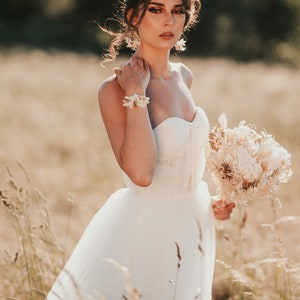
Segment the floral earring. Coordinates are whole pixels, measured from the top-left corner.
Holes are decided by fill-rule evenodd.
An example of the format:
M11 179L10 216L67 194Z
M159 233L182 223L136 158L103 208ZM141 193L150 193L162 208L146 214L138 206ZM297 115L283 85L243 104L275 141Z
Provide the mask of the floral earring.
M140 45L140 39L137 33L135 31L133 32L128 33L128 34L125 39L125 40L127 47L128 48L134 51L136 51Z
M176 51L185 51L186 49L186 40L183 38L182 38L176 42L175 47Z

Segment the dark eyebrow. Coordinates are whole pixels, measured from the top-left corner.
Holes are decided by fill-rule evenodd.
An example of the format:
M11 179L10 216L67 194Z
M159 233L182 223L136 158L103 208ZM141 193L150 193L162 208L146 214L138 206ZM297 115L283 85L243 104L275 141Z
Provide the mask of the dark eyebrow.
M165 4L157 2L149 2L149 5L154 5L161 6L161 7L165 6ZM183 4L178 4L173 6L176 8L181 7L183 7Z
M149 2L149 5L154 5L161 6L165 6L165 4L157 2Z

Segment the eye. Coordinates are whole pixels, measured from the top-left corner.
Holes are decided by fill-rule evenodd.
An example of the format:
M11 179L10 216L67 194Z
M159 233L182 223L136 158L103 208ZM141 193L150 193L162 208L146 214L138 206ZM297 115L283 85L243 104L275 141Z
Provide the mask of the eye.
M174 12L172 13L177 14L185 14L185 13L184 9L176 9L172 11Z
M162 9L160 8L154 7L150 7L148 10L149 12L154 13L161 13L162 11Z

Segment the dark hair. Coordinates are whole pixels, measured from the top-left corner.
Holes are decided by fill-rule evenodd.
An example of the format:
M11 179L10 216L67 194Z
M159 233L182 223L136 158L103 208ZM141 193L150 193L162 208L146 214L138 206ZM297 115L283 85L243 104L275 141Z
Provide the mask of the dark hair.
M118 9L114 21L118 21L117 22L119 26L119 30L115 32L109 30L105 27L101 27L102 30L111 35L113 39L109 47L107 52L104 56L104 60L107 61L115 60L115 59L118 54L120 49L123 45L125 41L128 37L134 38L137 34L136 27L142 20L147 10L150 0L120 0L118 4ZM201 6L200 0L182 0L186 18L185 17L184 31L186 31L193 27L197 22L199 13ZM140 16L137 22L133 26L133 20L138 17L139 13ZM128 18L128 13L131 9L133 11Z

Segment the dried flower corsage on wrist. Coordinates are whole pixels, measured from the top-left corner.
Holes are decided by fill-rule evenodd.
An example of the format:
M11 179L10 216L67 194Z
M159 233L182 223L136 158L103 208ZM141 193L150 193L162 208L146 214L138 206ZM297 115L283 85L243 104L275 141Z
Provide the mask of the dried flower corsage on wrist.
M207 156L207 167L212 174L218 188L221 199L241 205L247 205L250 200L268 198L273 192L277 191L280 183L287 182L290 178L293 172L291 166L291 155L281 146L274 140L273 136L264 131L259 134L255 131L253 127L246 125L243 120L238 126L231 129L227 127L227 119L223 114L219 119L219 125L215 126L209 136L209 144Z
M139 107L144 108L149 104L150 100L150 98L145 96L146 95L140 95L136 93L130 96L125 96L123 100L123 106L126 107L131 108L131 109L136 106Z

